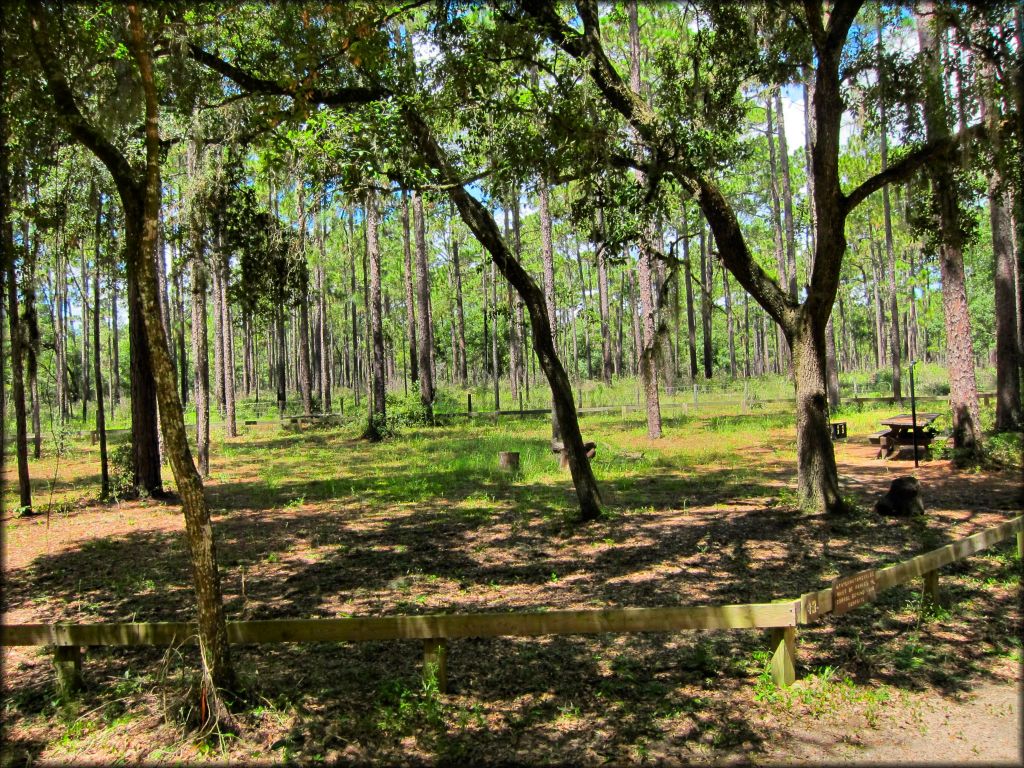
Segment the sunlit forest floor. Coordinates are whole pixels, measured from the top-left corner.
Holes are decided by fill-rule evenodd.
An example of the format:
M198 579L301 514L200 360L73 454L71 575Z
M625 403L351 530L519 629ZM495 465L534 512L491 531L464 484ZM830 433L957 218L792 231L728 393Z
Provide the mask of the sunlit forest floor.
M905 559L1021 514L1020 469L956 469L941 451L915 471L912 460L880 461L866 438L894 408L845 413L850 438L835 445L845 492L859 511L836 519L796 512L794 416L762 405L741 413L674 409L665 420L666 438L649 442L640 414L585 416L583 436L599 445L593 464L606 502L606 517L583 527L574 522L573 486L549 449L550 424L542 417L407 428L381 445L358 440L355 426L287 431L275 422L245 426L237 439L215 438L209 489L228 619L298 618L458 612L769 602L827 586L836 576ZM1014 680L1021 665L1019 567L1012 540L941 573L944 605L923 611L919 582L885 591L876 602L798 631L798 685L780 692L769 683L765 633L747 630L450 641L448 693L421 683L422 644L414 641L234 646L235 659L252 696L238 714L239 732L196 739L181 703L196 680L196 649L88 649L84 663L86 690L71 701L56 696L49 654L34 648L4 649L4 763L140 761L279 762L287 760L410 763L623 763L786 758L795 733L828 734L817 755L840 759L892 722L911 722L930 699L953 697L992 681ZM4 519L4 616L8 623L190 620L192 599L180 508L172 501L137 500L98 505L98 449L85 439L59 457L48 450L33 467L37 516ZM927 516L913 521L879 518L871 507L894 477L914 473L921 479ZM520 451L521 471L506 475L497 466L498 451ZM13 509L8 467L6 509Z

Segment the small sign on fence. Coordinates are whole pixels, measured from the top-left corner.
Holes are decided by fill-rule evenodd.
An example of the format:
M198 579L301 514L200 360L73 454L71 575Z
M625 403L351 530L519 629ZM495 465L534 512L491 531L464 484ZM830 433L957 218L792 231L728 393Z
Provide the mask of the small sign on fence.
M838 578L833 583L833 613L837 615L843 614L865 603L875 599L877 590L877 570L866 570L847 577Z

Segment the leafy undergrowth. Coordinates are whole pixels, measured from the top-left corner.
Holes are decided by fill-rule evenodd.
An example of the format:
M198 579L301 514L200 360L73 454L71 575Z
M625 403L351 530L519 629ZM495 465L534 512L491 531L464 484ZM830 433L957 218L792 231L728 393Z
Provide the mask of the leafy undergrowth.
M402 438L371 446L344 429L288 433L260 428L215 446L211 498L228 618L243 619L767 602L825 586L836 576L905 559L1019 514L1020 498L1014 473L954 472L947 461L925 462L917 473L925 490L927 518L911 522L880 519L867 510L893 477L913 470L908 462L878 462L864 437L880 414L850 413L850 441L836 445L846 492L860 510L836 520L795 511L792 416L753 408L749 414L679 413L666 420L666 439L648 442L640 418L598 417L583 421L585 438L599 442L594 466L606 498L606 517L582 528L574 522L571 486L549 450L547 424L543 419L403 430ZM197 734L191 726L198 660L195 649L96 648L84 657L86 689L72 700L57 696L47 655L36 649L5 649L4 763L109 761L479 763L635 763L769 756L798 723L817 722L836 731L875 728L925 695L950 695L1020 665L1019 564L1009 542L942 572L943 604L925 606L917 582L887 591L874 603L799 631L799 684L781 692L767 682L767 637L747 630L450 641L448 693L421 679L422 644L406 641L233 647L245 689L235 733ZM191 591L180 512L173 504L143 500L102 507L91 501L96 449L77 444L50 481L60 510L48 518L6 520L6 621L163 621L191 619ZM520 451L519 473L498 472L497 451Z

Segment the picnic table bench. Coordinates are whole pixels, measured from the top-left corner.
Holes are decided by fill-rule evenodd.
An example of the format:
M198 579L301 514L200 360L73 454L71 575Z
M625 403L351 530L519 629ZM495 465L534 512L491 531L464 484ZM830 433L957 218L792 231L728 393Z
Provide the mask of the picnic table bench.
M880 421L887 428L869 435L869 441L880 446L876 458L893 458L904 446L917 446L927 451L931 442L938 433L929 425L941 415L937 413L918 413L916 417L916 424L914 417L910 414L900 414Z

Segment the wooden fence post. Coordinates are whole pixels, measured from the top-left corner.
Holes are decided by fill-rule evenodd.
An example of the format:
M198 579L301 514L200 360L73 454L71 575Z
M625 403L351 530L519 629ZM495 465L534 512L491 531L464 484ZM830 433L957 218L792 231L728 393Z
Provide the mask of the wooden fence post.
M447 689L447 639L441 638L429 638L424 641L423 675L426 682L432 679L436 682L438 692L445 693Z
M54 664L56 675L58 691L63 696L67 696L81 688L81 649L77 646L56 646L54 653Z
M795 666L795 650L796 632L795 627L780 627L771 629L771 646L773 654L771 660L771 672L773 680L779 688L789 687L796 679Z
M925 606L937 607L939 605L938 574L938 570L933 570L926 572L923 576L923 598Z

